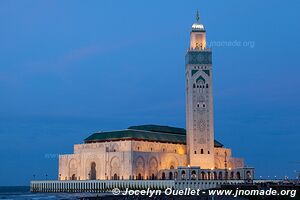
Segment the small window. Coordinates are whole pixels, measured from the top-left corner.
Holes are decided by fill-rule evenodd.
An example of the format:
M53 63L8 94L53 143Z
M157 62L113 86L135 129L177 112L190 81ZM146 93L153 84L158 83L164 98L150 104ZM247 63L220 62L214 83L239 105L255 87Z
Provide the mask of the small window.
M208 88L208 84L206 84L206 88Z
M194 154L197 154L196 150L195 152L194 150Z
M203 154L204 153L202 148L201 150L201 154Z
M208 151L208 154L210 154L210 151Z
M206 106L204 102L202 106L204 109Z

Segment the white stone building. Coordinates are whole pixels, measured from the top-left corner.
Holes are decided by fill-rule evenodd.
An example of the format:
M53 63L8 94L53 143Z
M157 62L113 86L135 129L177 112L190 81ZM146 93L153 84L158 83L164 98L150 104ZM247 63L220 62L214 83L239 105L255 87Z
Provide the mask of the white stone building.
M93 180L97 179L101 180L134 179L236 179L252 179L254 175L254 168L244 168L243 159L232 157L231 149L225 147L220 143L214 139L214 127L213 106L212 83L212 51L206 48L206 32L204 26L198 22L199 18L197 14L197 22L192 25L192 30L190 34L190 46L186 55L186 125L187 129L165 126L151 125L133 126L124 130L94 133L90 137L86 138L84 144L78 144L74 145L74 154L66 155L60 155L59 160L59 180Z

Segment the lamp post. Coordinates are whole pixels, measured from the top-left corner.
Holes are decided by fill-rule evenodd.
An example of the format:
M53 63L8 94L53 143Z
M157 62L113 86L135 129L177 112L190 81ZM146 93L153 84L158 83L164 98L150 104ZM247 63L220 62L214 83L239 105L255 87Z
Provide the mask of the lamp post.
M46 180L48 180L47 176L48 178L48 174L44 175L46 176Z
M225 181L227 182L228 177L227 164L227 153L225 149L225 157L224 161L225 173Z
M296 174L296 180L298 180L299 182L300 178L300 171L294 170L294 171Z

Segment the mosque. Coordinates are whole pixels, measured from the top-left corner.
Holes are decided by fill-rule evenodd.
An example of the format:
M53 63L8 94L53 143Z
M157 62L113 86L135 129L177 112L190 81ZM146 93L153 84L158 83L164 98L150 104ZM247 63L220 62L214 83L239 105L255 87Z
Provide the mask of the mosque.
M185 68L186 84L186 129L182 128L148 124L150 125L143 125L131 126L123 130L119 130L102 132L96 132L85 139L83 144L74 144L74 154L59 155L59 169L58 180L163 180L167 179L174 180L244 180L253 180L254 176L254 168L244 166L244 162L242 158L233 158L231 149L226 147L221 143L214 139L214 124L212 76L212 50L206 47L206 31L204 25L199 22L199 15L197 12L196 22L192 26L190 34L190 44L185 57L186 64Z

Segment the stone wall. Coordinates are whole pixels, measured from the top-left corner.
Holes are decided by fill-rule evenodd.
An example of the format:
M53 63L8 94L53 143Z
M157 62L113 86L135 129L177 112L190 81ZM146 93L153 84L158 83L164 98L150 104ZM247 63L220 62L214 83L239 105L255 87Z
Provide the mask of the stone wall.
M104 180L139 179L161 179L163 170L168 170L176 169L180 166L188 166L186 145L182 144L177 144L143 141L110 141L112 142L107 142L83 144L78 144L74 145L74 154L59 155L59 171L58 180L88 180L92 179L99 180ZM215 169L225 169L225 153L226 155L227 168L233 169L244 166L242 159L232 158L231 155L231 150L226 148L215 148Z

